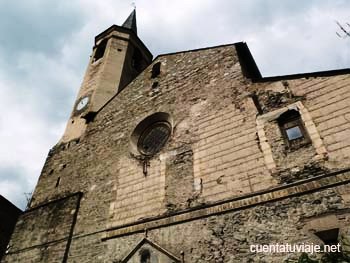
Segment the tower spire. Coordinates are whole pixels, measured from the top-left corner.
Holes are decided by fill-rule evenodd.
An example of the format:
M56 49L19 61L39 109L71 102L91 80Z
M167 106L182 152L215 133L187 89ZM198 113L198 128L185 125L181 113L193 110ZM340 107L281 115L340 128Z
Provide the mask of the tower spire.
M128 83L132 80L152 62L152 55L147 48L137 36L136 19L136 11L133 10L122 26L113 25L95 37L95 44L87 70L79 91L71 116L69 120L64 134L60 142L65 143L79 138L84 135L88 125L108 101L126 87Z
M137 34L136 16L136 9L134 9L122 25L122 27L124 27L132 30Z

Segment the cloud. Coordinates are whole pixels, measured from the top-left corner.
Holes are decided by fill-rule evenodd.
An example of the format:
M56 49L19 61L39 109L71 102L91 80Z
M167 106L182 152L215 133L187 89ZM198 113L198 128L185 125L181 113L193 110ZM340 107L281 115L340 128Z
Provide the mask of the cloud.
M133 9L128 1L106 0L97 1L91 0L51 1L44 0L0 1L0 104L3 110L0 116L0 193L23 209L25 202L24 192L32 192L49 150L59 140L62 135L85 71L95 36L113 24L122 24ZM182 0L176 1L154 0L137 0L137 16L139 36L154 55L242 41L246 41L263 75L277 75L349 67L350 63L350 39L339 39L335 33L338 29L334 21L347 22L350 7L345 0L302 1L254 0L239 1L221 0Z
M338 29L334 21L337 20L346 21L350 8L344 1L306 1L302 2L266 0L262 1L256 0L249 0L245 1L187 1L192 4L184 4L177 2L170 4L154 4L158 7L154 11L149 9L145 21L148 22L144 26L147 33L145 39L152 51L163 53L243 41L247 42L259 67L264 75L279 75L347 67L350 63L347 55L349 48L349 39L339 39L335 33ZM155 23L151 21L162 21Z
M0 167L0 171L1 177L0 183L1 195L7 197L11 197L11 201L15 204L22 209L24 209L27 203L27 198L32 194L28 190L33 188L33 184L30 180L26 175L25 171L22 167L16 166L11 167Z
M21 3L16 3L16 1L1 1L0 4L1 15L0 32L3 32L0 36L1 46L3 53L9 58L22 52L30 51L44 53L52 56L59 52L61 45L65 38L82 25L84 19L79 10L79 6L73 1L67 2L61 1L30 0L32 1L18 1Z
M84 16L80 15L78 6L65 6L59 3L44 1L27 1L17 5L16 3L2 1L0 5L1 14L0 21L0 104L4 110L0 118L0 193L23 209L25 204L24 192L32 192L49 149L57 142L63 131L64 124L69 115L70 109L73 102L72 90L80 85L81 67L77 67L75 63L69 63L69 41L73 32L81 30Z

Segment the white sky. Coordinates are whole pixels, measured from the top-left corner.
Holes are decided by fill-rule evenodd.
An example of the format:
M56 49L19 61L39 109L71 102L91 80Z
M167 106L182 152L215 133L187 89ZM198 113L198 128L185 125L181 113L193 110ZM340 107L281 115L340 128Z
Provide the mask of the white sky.
M0 0L0 103L2 111L0 118L0 193L21 208L25 207L25 193L33 191L49 149L56 144L62 135L83 76L93 44L94 36L113 24L121 25L132 10L131 1L111 0L75 0L65 1L43 0L16 0L12 1ZM277 0L167 0L136 0L138 31L139 36L155 56L159 54L244 41L246 41L263 76L280 75L350 67L350 38L341 39L335 35L340 31L334 20L344 23L350 22L350 6L348 1L334 0L285 1Z

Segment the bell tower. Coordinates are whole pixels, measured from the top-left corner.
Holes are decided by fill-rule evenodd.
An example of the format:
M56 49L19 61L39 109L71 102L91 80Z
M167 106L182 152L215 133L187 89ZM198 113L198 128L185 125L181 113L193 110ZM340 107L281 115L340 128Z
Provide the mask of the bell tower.
M110 99L119 92L142 71L152 62L152 54L137 36L136 13L134 9L122 26L113 25L95 37L95 41L92 53L79 91L63 136L60 141L64 143L79 138L83 135L88 124L105 104Z

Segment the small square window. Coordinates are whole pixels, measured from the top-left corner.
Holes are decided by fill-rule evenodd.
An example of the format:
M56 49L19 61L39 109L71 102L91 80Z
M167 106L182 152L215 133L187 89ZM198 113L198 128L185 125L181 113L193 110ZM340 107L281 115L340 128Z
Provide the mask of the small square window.
M294 126L296 127L288 128L286 129L286 133L289 141L297 139L304 137L303 136L302 132L299 126Z

